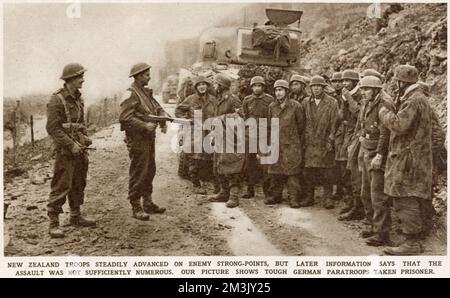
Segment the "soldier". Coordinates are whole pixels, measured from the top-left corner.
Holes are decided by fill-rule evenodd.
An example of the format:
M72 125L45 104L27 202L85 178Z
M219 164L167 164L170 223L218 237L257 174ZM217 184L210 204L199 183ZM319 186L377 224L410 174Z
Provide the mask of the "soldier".
M125 139L129 152L129 156L131 161L129 171L129 183L128 198L132 207L132 213L133 217L139 220L149 220L149 213L162 213L167 209L158 207L152 200L153 184L153 180L156 173L155 156L155 143L156 129L159 124L148 120L148 115L167 116L163 109L154 98L152 89L147 88L150 78L150 70L151 66L145 63L138 63L133 66L130 71L129 78L133 77L134 81L124 94L120 106L120 114L119 119L121 126L121 130L125 131ZM165 122L160 122L161 131L165 133L167 129ZM141 206L141 196L143 201Z
M212 95L208 93L208 89L211 83L203 76L199 76L193 78L195 93L189 96L179 105L175 108L175 116L178 117L190 119L194 119L194 110L201 110L203 122L210 117L214 117L216 98ZM190 161L189 171L192 183L193 183L193 190L195 194L207 194L206 190L201 187L199 172L202 166L207 164L205 162L211 159L213 155L203 152L197 153L193 152L194 146L194 129L191 130L192 152L188 154ZM202 137L199 141L202 145L202 141L207 132L202 129Z
M302 103L303 100L309 96L307 92L306 93L306 88L308 84L308 78L305 77L297 74L295 74L291 76L290 81L290 98Z
M389 130L381 124L378 115L379 111L382 106L388 106L394 110L393 100L382 91L382 84L380 79L374 76L366 76L361 79L360 86L361 92L364 100L361 109L356 130L359 132L359 137L361 146L359 159L361 163L362 173L362 187L361 198L367 212L366 217L372 219L372 224L370 229L362 231L362 237L367 238L366 244L373 246L380 246L390 244L389 234L391 226L390 205L389 198L384 193L384 169L388 151L389 139Z
M325 199L324 208L329 209L334 208L334 203L332 199L333 176L334 158L334 146L338 106L336 100L324 92L324 89L327 85L324 78L320 76L314 76L311 81L310 85L312 90L312 95L302 102L305 113L306 120L305 131L305 166L304 177L309 180L305 182L305 186L306 200L301 203L301 206L311 206L314 202L314 191L315 186L322 184L324 188L324 195Z
M289 85L287 81L283 80L277 80L274 84L275 96L276 100L269 105L269 119L275 118L279 118L279 156L277 162L269 165L268 170L270 177L271 185L270 196L265 198L265 204L273 204L280 203L282 199L282 193L284 184L286 183L289 197L289 203L292 208L301 208L300 195L301 188L300 181L302 171L303 161L302 155L304 123L304 113L302 105L294 99L289 98Z
M347 146L349 141L344 138L350 136L346 132L346 122L344 120L344 102L342 98L342 88L343 90L342 76L342 72L336 72L332 74L331 83L334 89L334 96L338 104L338 114L336 126L335 143L334 145L335 149L335 179L336 187L335 200L342 198L348 199L346 196L350 194L351 188L351 177L350 172L347 168L348 156ZM346 146L343 146L345 140ZM348 201L346 205L349 205Z
M364 212L361 200L361 176L362 174L358 167L358 155L360 146L359 141L359 137L355 129L358 116L360 112L361 94L358 86L359 76L357 72L352 70L345 70L342 75L343 84L342 99L344 103L343 116L343 123L345 126L345 133L343 147L347 147L348 155L347 169L349 169L351 174L352 198L351 202L341 210L342 215L337 219L342 220L358 220L364 218Z
M420 242L420 234L423 230L423 222L421 211L425 200L431 200L432 182L432 112L426 96L418 84L418 71L415 67L408 65L400 65L395 70L393 79L397 81L398 91L395 103L397 107L395 111L382 106L379 112L381 124L387 127L391 132L389 147L389 152L386 163L385 181L384 192L393 198L393 203L396 214L401 221L401 227L406 239L399 247L384 249L385 253L391 255L415 255L421 253L423 249Z
M244 98L242 108L242 112L245 120L252 118L257 121L258 128L256 136L248 136L253 139L251 141L258 146L259 140L258 135L261 128L258 120L263 118L267 119L269 106L274 100L272 96L264 92L265 84L264 78L260 76L256 76L251 79L250 86L252 90L252 94ZM242 198L251 198L255 196L255 192L254 187L258 180L258 176L262 176L262 185L264 194L268 197L269 193L270 181L267 172L267 165L260 165L257 158L258 153L251 153L246 149L246 168L247 188L246 193L243 194ZM247 140L250 144L250 139Z
M239 205L239 198L241 190L241 184L240 182L242 178L240 174L235 175L234 170L232 174L225 174L225 171L219 172L218 171L219 154L214 154L214 168L216 179L218 179L220 186L220 190L218 194L210 198L210 202L226 202L226 207L233 208ZM231 79L224 74L219 73L214 78L213 88L215 89L217 102L216 102L214 110L214 116L217 117L228 114L239 112L242 104L238 98L230 92L231 83Z
M59 214L63 212L62 207L68 197L70 209L70 224L74 226L82 226L93 227L97 224L93 221L85 218L81 215L80 208L84 201L84 190L86 186L86 181L89 161L86 149L92 142L87 136L84 115L84 103L81 95L80 90L84 81L84 74L86 70L83 66L77 63L73 63L65 66L60 79L64 80L64 87L53 93L47 106L47 119L46 130L53 140L56 154L54 168L54 172L51 183L51 190L47 206L48 215L50 220L49 234L53 238L60 238L64 237L64 233L59 227Z
M365 69L362 73L361 77L363 78L369 76L373 76L377 77L383 84L384 76L376 70L371 68L369 69Z

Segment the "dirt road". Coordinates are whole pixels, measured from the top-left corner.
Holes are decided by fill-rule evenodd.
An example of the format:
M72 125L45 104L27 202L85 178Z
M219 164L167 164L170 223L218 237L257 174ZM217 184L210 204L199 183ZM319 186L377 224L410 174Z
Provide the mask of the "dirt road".
M83 212L98 221L98 228L75 228L68 226L68 205L62 217L63 229L67 235L62 239L51 239L47 233L48 225L45 208L49 189L49 181L43 184L31 184L29 178L18 178L5 185L5 197L11 203L5 222L5 256L65 255L96 256L106 255L147 256L182 255L367 255L381 254L381 249L366 246L358 235L363 226L361 222L343 223L337 220L337 210L328 211L322 208L320 197L315 206L301 209L291 209L286 203L269 207L264 205L262 194L259 189L255 199L242 200L239 208L229 209L220 203L209 203L206 196L192 194L189 182L177 177L177 155L170 148L171 141L176 132L176 126L171 126L166 135L159 133L157 137L157 175L154 181L154 201L168 210L163 215L152 215L150 221L144 222L133 219L127 196L128 170L129 161L123 135L117 124L99 132L92 137L97 150L90 154L90 166ZM445 254L445 240L434 235L426 241L427 254ZM35 168L41 172L51 172L52 160ZM173 114L173 105L167 105L166 109Z

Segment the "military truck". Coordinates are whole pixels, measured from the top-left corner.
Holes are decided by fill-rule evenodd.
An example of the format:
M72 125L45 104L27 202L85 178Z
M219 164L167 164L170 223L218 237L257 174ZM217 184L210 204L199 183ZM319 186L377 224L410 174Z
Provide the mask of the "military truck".
M252 77L258 75L264 77L266 82L266 92L273 93L273 83L279 79L289 79L292 74L302 72L301 64L302 46L300 24L303 11L268 8L265 10L268 21L263 25L254 24L250 27L217 27L209 28L202 32L199 38L200 51L198 61L191 69L192 75L216 73L220 72L228 74L233 79L232 90L241 99L252 93L249 84ZM182 84L180 80L178 93L181 101L194 91L188 79L184 78ZM181 152L178 172L181 177L188 177L188 163Z

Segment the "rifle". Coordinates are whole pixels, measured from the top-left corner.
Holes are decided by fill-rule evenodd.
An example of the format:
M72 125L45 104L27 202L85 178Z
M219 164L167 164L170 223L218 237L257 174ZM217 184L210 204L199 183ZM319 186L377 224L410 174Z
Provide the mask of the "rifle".
M176 118L169 116L163 116L149 115L145 115L143 116L142 117L143 121L148 122L152 122L163 123L167 121L184 125L189 125L192 123L192 119Z

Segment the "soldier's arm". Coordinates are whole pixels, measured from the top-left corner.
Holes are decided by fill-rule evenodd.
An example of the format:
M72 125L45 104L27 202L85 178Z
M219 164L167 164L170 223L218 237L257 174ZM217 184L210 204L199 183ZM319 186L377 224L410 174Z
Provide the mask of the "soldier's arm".
M120 105L120 111L119 120L122 125L126 127L138 130L144 132L148 131L146 123L135 116L135 110L137 106L138 102L133 99L131 92L129 92L122 98L125 98Z
M242 104L242 111L241 115L242 115L244 119L248 119L249 117L249 112L248 101L245 97L244 100Z
M189 118L191 107L191 98L189 97L187 98L175 108L175 117L182 118Z
M62 126L63 122L64 109L61 102L56 96L52 96L52 97L47 105L47 119L46 128L47 132L59 146L61 146L69 150L75 143L71 137L66 133Z
M445 141L445 134L443 129L440 123L437 115L434 110L430 107L431 108L432 116L432 149L435 153L436 152L441 149L444 145Z
M330 135L328 136L328 140L332 143L334 143L337 127L337 103L335 102L333 102L331 109L331 117L330 122L331 120L331 126Z
M299 104L295 112L297 124L297 126L299 134L300 142L303 143L303 138L305 126L305 114L303 108L304 107L300 104Z
M399 134L405 134L411 126L418 112L418 103L412 100L408 100L401 105L399 111L395 113L383 106L379 112L379 117L382 124L386 127L392 132Z
M234 110L233 112L237 111L242 109L242 101L236 96L232 95L232 103Z

